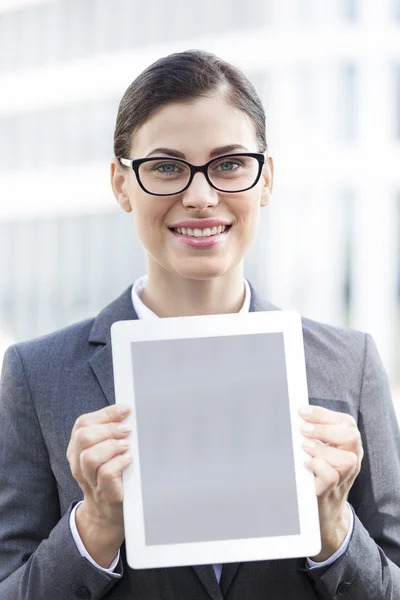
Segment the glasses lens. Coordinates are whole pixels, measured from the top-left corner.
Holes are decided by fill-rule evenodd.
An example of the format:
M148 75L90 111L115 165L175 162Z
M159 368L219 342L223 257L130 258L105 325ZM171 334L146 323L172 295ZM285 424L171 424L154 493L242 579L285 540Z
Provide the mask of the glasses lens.
M259 163L256 158L244 155L236 155L214 160L208 167L208 174L209 178L215 187L223 191L231 192L243 190L253 186L257 178L259 170Z
M175 194L180 192L187 184L190 178L190 169L186 164L174 159L167 158L165 159L156 159L147 161L141 164L139 168L139 176L142 184L148 192L155 194Z

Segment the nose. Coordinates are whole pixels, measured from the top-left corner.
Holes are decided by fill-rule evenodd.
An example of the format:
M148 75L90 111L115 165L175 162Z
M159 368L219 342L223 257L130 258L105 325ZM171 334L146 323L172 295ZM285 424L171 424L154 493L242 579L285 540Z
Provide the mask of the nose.
M217 191L208 183L203 173L196 173L188 189L183 192L182 204L187 208L194 208L202 210L206 208L215 206L218 204L219 200Z

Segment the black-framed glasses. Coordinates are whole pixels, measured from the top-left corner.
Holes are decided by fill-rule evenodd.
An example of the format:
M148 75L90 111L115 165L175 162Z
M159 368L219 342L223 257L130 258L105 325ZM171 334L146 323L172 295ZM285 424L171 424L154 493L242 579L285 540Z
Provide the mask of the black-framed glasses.
M135 159L118 158L122 165L131 167L134 171L140 187L148 194L159 196L169 196L183 192L188 188L197 172L203 173L208 183L219 192L234 193L247 191L256 185L259 180L265 160L264 153L234 153L217 157L200 166L193 165L185 160L166 156Z

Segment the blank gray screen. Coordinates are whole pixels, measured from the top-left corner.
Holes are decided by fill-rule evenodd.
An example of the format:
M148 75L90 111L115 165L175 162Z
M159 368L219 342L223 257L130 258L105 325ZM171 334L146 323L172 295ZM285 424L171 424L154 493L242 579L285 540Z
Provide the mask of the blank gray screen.
M283 337L282 333L270 333L207 338L167 340L131 343L132 355L146 545L172 544L299 534L299 525Z

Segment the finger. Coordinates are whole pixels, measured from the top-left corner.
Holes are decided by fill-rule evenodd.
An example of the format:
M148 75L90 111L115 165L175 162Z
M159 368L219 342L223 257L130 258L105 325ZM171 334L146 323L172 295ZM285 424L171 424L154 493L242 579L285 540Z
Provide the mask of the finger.
M353 475L359 464L359 458L356 453L344 450L331 446L321 444L312 440L305 440L303 443L303 448L310 456L322 459L338 471L342 478Z
M306 468L312 472L313 472L315 479L315 488L317 496L321 496L338 484L340 480L340 476L337 470L327 463L324 459L316 457L306 459L305 464Z
M115 457L100 467L98 471L98 493L101 501L113 504L123 502L122 472L132 461L132 456L129 451Z
M127 417L131 411L131 407L126 404L114 404L93 412L83 414L78 417L75 422L72 430L71 435L79 428L97 424L103 424L113 422L118 422Z
M72 460L72 454L74 450L76 433L81 430L91 426L115 422L120 422L128 416L131 411L131 406L119 404L117 405L111 405L97 411L80 415L75 422L71 434L66 455L70 463Z
M361 446L361 436L359 431L357 428L342 426L344 425L329 425L306 423L301 424L301 432L304 437L311 438L326 443L341 447L348 450L355 451Z
M84 450L100 443L108 439L119 439L125 437L130 433L132 428L129 423L123 421L119 423L112 423L95 425L79 428L75 433L73 437L74 452L78 455Z
M80 455L79 460L79 464L82 475L89 483L94 490L98 484L98 471L104 465L116 456L127 451L130 443L129 440L123 439L122 440L108 439L85 450Z
M318 406L307 405L300 408L299 411L300 416L307 422L325 424L342 424L354 427L357 427L357 423L351 414L335 411Z

